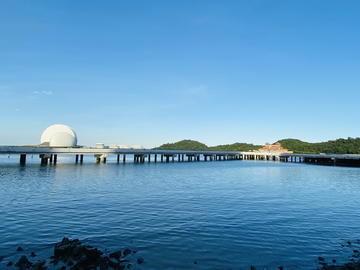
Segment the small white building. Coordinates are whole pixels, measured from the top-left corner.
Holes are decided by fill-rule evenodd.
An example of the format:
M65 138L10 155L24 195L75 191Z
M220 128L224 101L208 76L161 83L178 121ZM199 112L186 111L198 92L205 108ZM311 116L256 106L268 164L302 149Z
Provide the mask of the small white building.
M132 149L141 150L145 149L143 146L139 145L134 145L133 144Z
M110 146L109 144L109 149L117 149L120 147L116 146L118 145L112 144Z
M118 145L119 149L132 149L130 146L126 145Z
M95 146L96 149L104 149L105 147L106 146L102 143L96 143Z

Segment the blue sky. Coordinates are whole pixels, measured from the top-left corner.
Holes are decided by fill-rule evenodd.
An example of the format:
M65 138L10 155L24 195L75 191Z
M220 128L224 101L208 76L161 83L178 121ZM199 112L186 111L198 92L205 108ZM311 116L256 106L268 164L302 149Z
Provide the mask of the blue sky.
M210 146L240 142L262 144L286 138L295 138L310 142L317 142L350 137L360 137L360 1L303 0L299 1L269 1L263 0L241 1L184 0L162 1L113 0L105 1L0 1L0 145L38 144L43 131L52 124L67 124L77 132L79 144L91 146L99 142L107 144L140 144L148 148L185 139L197 140Z

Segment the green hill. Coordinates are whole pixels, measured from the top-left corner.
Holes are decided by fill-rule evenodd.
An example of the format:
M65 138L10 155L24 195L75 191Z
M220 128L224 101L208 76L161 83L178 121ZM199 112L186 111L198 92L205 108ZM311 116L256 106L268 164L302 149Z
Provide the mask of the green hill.
M341 139L326 141L328 142L312 143L304 142L300 140L296 139L284 139L279 141L283 147L295 153L312 153L317 154L321 153L332 154L360 154L360 138L350 138L346 139L339 138Z
M153 149L162 150L201 150L222 151L246 151L258 149L262 147L262 146L244 143L237 143L225 145L221 145L208 147L208 146L204 144L197 141L191 140L182 140L182 141L171 143L164 144L158 147L157 147Z
M236 142L238 143L223 145L221 145L209 147L209 150L218 151L245 151L256 150L264 146L259 145L256 145L244 143L242 143Z
M197 141L191 140L184 140L174 143L170 143L164 144L158 147L154 148L154 149L159 150L209 150L208 146L207 146L204 144Z
M332 154L360 154L360 138L350 138L344 139L331 140L326 142L314 143L305 142L297 139L284 139L277 141L285 148L296 153L300 153L317 154L321 153ZM263 145L256 145L244 143L238 143L223 145L213 146L209 147L206 145L197 141L191 140L183 140L178 142L165 144L153 149L164 150L201 150L224 151L245 151L256 150L263 147Z

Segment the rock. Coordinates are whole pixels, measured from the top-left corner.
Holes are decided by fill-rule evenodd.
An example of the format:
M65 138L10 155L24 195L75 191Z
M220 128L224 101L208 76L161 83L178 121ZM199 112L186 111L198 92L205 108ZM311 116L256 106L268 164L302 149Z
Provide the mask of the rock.
M4 256L0 256L0 263L4 258Z
M81 256L83 251L81 247L79 246L75 246L72 250L72 255L70 256L76 260L80 259Z
M115 269L120 263L119 260L118 260L114 258L110 258L108 262L108 265L113 268Z
M15 265L16 267L20 267L24 265L27 265L29 262L25 255L22 255L19 260Z
M86 269L90 268L90 267L92 264L92 262L88 260L87 260L86 256L82 256L78 262L76 263L75 264L71 269L74 270L80 270L81 268Z
M132 251L129 249L125 249L122 253L121 249L110 254L109 257L105 256L100 250L91 246L87 246L81 245L81 243L78 239L72 240L64 237L61 242L54 244L54 256L50 257L51 261L49 261L51 269L64 270L106 270L110 269L117 270L122 270L126 268L131 268L133 260L136 258L130 255L127 259L121 256L126 256L130 254L134 254L138 251ZM27 259L25 255L22 255L19 260L15 265L18 269L16 270L26 270L31 268L33 270L45 270L49 267L43 265L48 261L44 260L39 261L34 264ZM138 258L137 262L139 265L146 261L142 258ZM31 257L36 257L35 252L31 252ZM17 251L24 251L20 246ZM10 261L7 265L10 266L14 264ZM0 256L0 261L4 259L4 256ZM61 263L56 269L56 265L61 261ZM197 262L193 263L197 265Z
M122 252L121 254L121 250L114 252L109 255L110 258L116 258L118 261L120 259Z
M258 270L253 266L251 266L251 270Z
M70 243L70 240L68 238L64 237L62 240L61 244L64 245L66 245Z
M6 266L10 266L13 265L12 261L9 261Z
M43 267L43 266L46 262L47 261L43 260L41 261L40 261L34 264L33 266L33 270L43 270L47 268Z
M338 262L334 259L331 261L334 263Z
M55 258L56 257L61 257L65 255L69 250L70 246L69 244L55 244L54 251Z
M24 250L19 246L17 249L18 252L19 250L19 252Z
M285 268L282 266L277 267L280 269L278 270L283 270Z
M97 266L101 267L100 268L100 270L107 270L108 268L108 263L107 265L108 259L109 258L99 257L96 262Z
M318 260L320 261L324 261L326 260L322 257L318 257Z
M126 256L131 253L131 250L127 249L126 248L123 252L123 255Z
M146 261L142 258L138 258L137 261L139 265L143 263L144 262ZM194 262L194 264L197 264L197 262Z
M97 248L92 248L94 249L85 249L86 258L91 261L96 261L100 255Z

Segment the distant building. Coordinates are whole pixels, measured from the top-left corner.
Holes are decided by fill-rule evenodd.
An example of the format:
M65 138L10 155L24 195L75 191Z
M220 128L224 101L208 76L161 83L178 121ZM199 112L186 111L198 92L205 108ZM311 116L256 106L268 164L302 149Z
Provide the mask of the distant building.
M293 151L288 151L288 149L283 148L279 142L278 142L275 144L270 144L267 142L263 148L256 150L259 152L277 153L293 153Z

